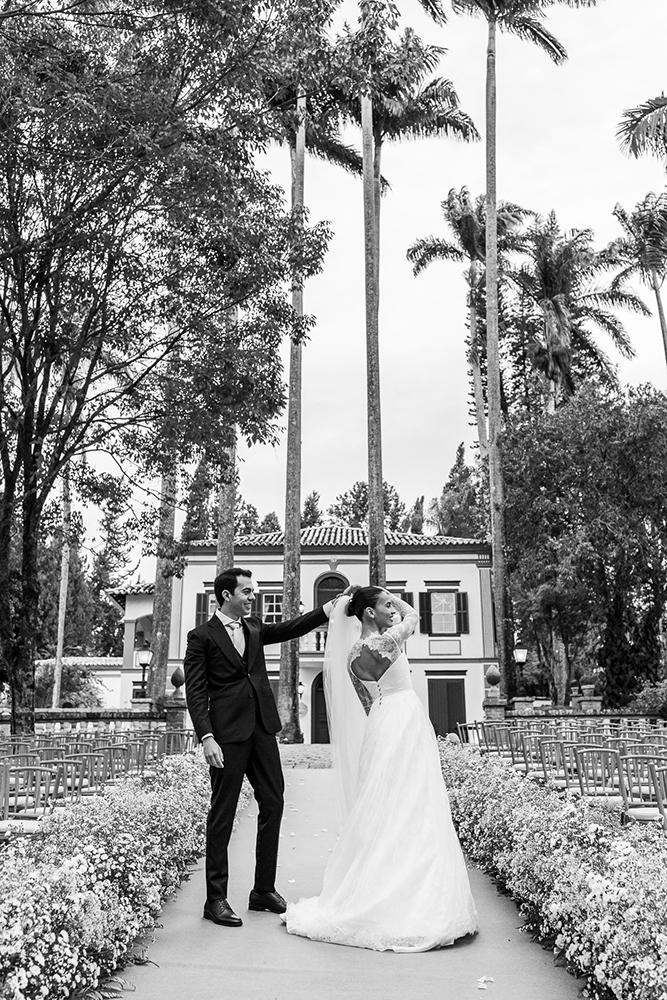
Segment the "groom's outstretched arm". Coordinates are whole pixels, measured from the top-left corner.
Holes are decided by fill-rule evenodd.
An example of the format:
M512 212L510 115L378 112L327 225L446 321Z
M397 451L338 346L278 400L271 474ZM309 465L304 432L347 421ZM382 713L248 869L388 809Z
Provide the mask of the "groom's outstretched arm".
M269 645L286 641L303 636L317 627L326 623L331 612L332 601L323 606L289 621L272 624L262 624L260 630L261 640L264 645Z

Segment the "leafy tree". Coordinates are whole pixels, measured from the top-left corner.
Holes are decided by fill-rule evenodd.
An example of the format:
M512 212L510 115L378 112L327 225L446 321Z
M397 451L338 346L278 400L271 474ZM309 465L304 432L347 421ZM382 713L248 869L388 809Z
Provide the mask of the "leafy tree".
M280 522L276 513L274 512L268 512L260 522L258 530L261 533L278 532L282 531Z
M328 509L327 513L337 523L352 527L367 527L369 517L369 497L368 484L363 481L358 481L345 493L338 495L334 503ZM396 489L385 481L383 485L383 508L385 512L385 529L398 530L406 513L406 509Z
M613 212L624 232L624 236L614 241L607 250L621 270L614 281L619 284L636 274L644 284L652 289L655 295L665 354L667 360L667 321L662 300L661 289L667 275L667 194L656 195L650 192L635 208L631 214L618 203Z
M424 510L424 495L417 498L412 506L408 511L401 526L401 529L415 534L422 534L425 519Z
M259 515L256 507L239 496L237 500L237 505L235 513L235 524L239 535L244 535L259 533Z
M611 337L615 347L625 357L633 357L634 351L622 324L611 309L626 308L642 313L648 312L642 301L617 278L605 287L599 284L600 274L610 269L613 257L607 250L597 254L593 248L592 230L576 230L563 234L553 211L546 219L538 217L529 228L522 242L526 260L520 267L509 269L513 279L539 309L542 317L540 336L531 346L532 361L544 377L548 386L547 408L553 412L560 396L574 393L572 361L574 355L587 355L599 369L609 369L608 361L591 335L591 327L604 331Z
M496 78L496 43L498 30L513 34L538 46L558 65L567 57L564 48L544 25L545 10L557 2L563 2L570 6L592 6L596 0L451 0L454 13L483 17L487 23L486 82L486 294L488 391L489 468L493 562L493 584L501 684L508 669L508 609L506 600L507 586L505 567L504 491L501 446L501 400L498 286L498 262L496 140L497 125Z
M481 484L479 470L468 466L465 461L465 448L462 442L457 448L455 461L440 497L431 501L426 518L426 523L435 528L436 534L464 538L485 538L488 531L484 491Z
M100 547L94 551L89 583L93 604L91 628L91 652L98 656L121 656L123 652L123 615L108 595L127 578L133 567L133 521L124 516L123 509L127 497L114 497L104 505L99 525Z
M591 656L591 632L595 633L594 656L602 673L605 705L616 708L625 705L644 680L656 680L660 664L660 625L667 598L667 522L664 515L667 490L667 398L651 388L632 390L625 395L583 388L552 415L516 423L506 432L508 557L518 632L531 640L549 677L552 695L557 704L567 704L574 670Z
M486 406L482 372L482 356L485 352L480 334L478 319L484 271L486 236L484 196L479 196L473 204L466 186L458 192L453 187L441 207L447 227L454 238L454 243L440 237L431 236L419 239L408 248L407 256L412 265L415 276L423 272L435 260L446 260L468 263L466 278L468 286L469 328L467 357L472 371L476 421L481 456L485 459L488 449L488 439L486 421ZM501 202L498 206L497 228L498 234L498 249L501 261L517 244L516 231L528 212L513 204Z
M95 677L91 671L69 663L65 660L62 671L60 703L64 706L78 708L95 708L101 706L103 702L100 688L101 684ZM52 696L54 681L54 663L47 663L37 666L35 677L35 707L40 708L49 708L52 704Z
M661 96L648 100L637 107L625 111L618 129L618 135L622 146L627 152L636 157L646 152L652 153L660 157L667 157L667 99L663 92Z
M130 428L146 430L153 421L168 358L179 347L182 366L189 366L189 409L184 407L183 436L195 448L194 422L185 420L198 400L199 433L209 432L201 411L215 407L224 392L205 360L216 355L221 307L243 302L260 344L264 367L271 369L271 349L287 331L306 334L308 319L298 321L284 295L284 285L297 267L307 273L320 266L323 230L296 240L279 192L252 165L251 151L266 141L260 71L263 59L280 44L295 5L279 1L268 23L256 5L240 4L221 20L206 6L155 5L155 17L110 6L101 20L80 23L66 16L13 18L2 39L2 78L13 86L1 89L0 184L5 211L0 222L0 459L4 477L0 513L0 657L10 679L14 729L32 728L32 663L38 611L37 541L43 509L61 472L74 455L99 447L136 457L150 453L126 440ZM10 548L18 546L19 577L12 576ZM267 419L259 408L256 426Z
M86 568L81 556L79 547L75 540L71 547L67 597L68 611L65 622L64 646L66 655L83 655L91 652L94 605L93 595L86 574ZM39 626L36 638L36 650L40 658L55 657L58 619L58 604L60 581L60 568L62 547L60 535L55 535L46 540L39 548L39 579L40 585Z
M320 495L317 491L313 491L305 498L301 520L302 527L309 527L318 526L323 523L323 516L319 507L320 499Z

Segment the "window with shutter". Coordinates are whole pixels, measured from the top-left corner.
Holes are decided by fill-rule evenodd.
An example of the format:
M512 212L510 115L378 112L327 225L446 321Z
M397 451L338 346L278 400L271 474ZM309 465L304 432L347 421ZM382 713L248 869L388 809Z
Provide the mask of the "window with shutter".
M203 624L208 620L209 602L209 595L206 593L197 593L196 598L195 623L195 627Z
M420 633L430 634L432 632L431 607L430 594L422 591L419 595Z
M469 623L468 594L465 592L460 592L456 594L456 608L457 630L459 634L465 634L469 633Z
M468 594L464 592L452 591L430 591L419 594L420 632L432 635L452 635L465 634L469 632Z

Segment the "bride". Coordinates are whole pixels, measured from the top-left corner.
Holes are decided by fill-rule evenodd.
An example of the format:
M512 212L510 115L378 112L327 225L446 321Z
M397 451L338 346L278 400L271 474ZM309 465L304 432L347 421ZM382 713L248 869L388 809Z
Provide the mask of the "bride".
M443 946L477 930L477 917L463 856L453 825L433 728L422 703L412 688L409 663L401 646L415 629L419 617L412 607L379 587L364 587L337 599L332 613L324 665L324 675L336 787L340 835L325 872L322 895L289 904L283 919L289 933L317 940L378 950L417 952ZM368 718L362 700L370 707Z

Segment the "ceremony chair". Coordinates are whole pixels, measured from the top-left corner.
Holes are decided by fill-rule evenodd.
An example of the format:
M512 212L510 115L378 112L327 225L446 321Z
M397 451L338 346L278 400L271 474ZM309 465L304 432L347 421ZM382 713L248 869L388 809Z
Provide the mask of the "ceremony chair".
M628 803L628 797L618 752L604 747L576 747L575 752L577 764L577 772L582 796L592 799L604 800L606 804L624 810Z
M103 792L106 782L106 761L103 753L84 753L68 755L63 759L81 762L82 772L80 786L80 795L87 796L99 794Z
M659 765L654 761L649 761L649 770L656 802L661 818L664 831L667 832L667 766Z
M457 723L457 730L461 743L466 745L478 747L480 746L480 742L477 722L474 721L469 723Z
M656 766L667 766L667 758L660 760L650 757L625 755L620 758L622 776L624 780L620 786L621 793L625 795L624 817L626 821L645 823L649 822L662 821L662 817L655 792L655 786L650 769L651 765Z
M0 767L0 821L7 822L10 818L31 819L38 819L53 811L57 790L58 776L57 770L37 765L12 766L6 764Z
M562 739L540 739L539 744L541 763L545 782L561 791L578 789L576 773L577 768L575 753L575 744L567 742Z

